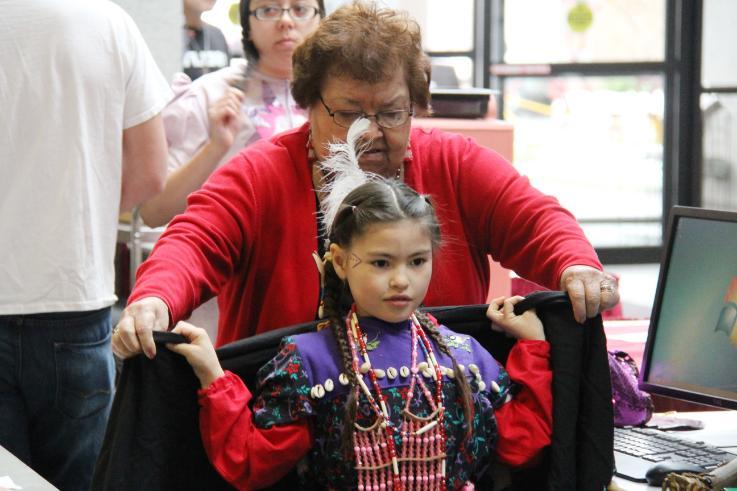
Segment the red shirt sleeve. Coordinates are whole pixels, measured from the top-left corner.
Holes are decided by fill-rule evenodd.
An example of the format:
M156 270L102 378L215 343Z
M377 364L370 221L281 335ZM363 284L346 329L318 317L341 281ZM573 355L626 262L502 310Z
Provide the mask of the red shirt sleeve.
M552 373L549 363L550 345L544 341L518 341L511 350L507 361L506 368L512 380L521 386L521 390L509 401L501 406L496 412L499 436L496 452L500 460L513 466L519 466L529 463L539 454L542 449L550 444L552 432Z
M207 388L198 391L199 401L201 407L199 419L201 435L206 452L212 464L223 477L232 485L241 490L247 490L265 487L273 484L286 475L311 448L313 440L310 426L307 420L302 420L294 424L274 426L268 429L259 428L254 425L251 410L248 405L252 395L241 379L227 370L224 376L216 380Z
M573 215L561 205L557 199L533 187L526 176L521 175L516 169L493 151L467 140L461 160L463 167L458 173L459 198L461 208L471 224L467 225L469 233L474 235L473 241L479 244L506 268L551 289L558 289L561 275L566 268L573 265L587 265L601 270L602 266L593 248Z

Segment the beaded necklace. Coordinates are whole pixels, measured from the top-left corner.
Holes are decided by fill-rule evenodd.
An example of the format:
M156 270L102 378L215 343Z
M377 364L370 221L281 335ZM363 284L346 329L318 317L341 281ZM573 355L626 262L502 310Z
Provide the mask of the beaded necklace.
M359 391L363 393L377 417L376 422L368 429L355 424L353 439L359 490L370 489L392 489L397 490L426 489L446 490L446 463L445 458L446 442L442 385L442 372L434 354L430 341L414 314L411 318L411 367L406 376L410 376L410 384L402 413L401 428L397 428L390 418L385 397L378 382L385 374L383 369L372 367L364 337L353 306L346 320L346 331L352 354L352 366L356 382L356 404L359 399ZM430 416L424 418L413 415L410 410L410 403L417 385L432 409ZM435 381L435 394L429 391L420 374ZM426 361L417 363L418 344L422 346ZM364 381L363 374L368 374L375 396ZM401 454L397 452L396 440L401 441Z

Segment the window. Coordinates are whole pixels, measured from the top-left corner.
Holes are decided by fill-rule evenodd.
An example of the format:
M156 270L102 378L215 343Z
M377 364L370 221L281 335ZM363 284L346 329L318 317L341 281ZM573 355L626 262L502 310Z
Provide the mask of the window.
M450 3L445 0L396 0L385 3L395 8L406 10L420 25L423 37L423 47L430 56L433 64L433 86L446 88L474 86L475 33L474 28L474 0L456 0Z
M733 25L737 15L737 3L732 0L703 0L701 96L700 103L702 130L701 203L704 207L733 210L737 210L737 128L737 73L734 62L737 57L737 33Z
M501 91L500 115L515 127L514 165L542 190L557 197L577 218L605 262L657 261L663 232L667 152L663 151L668 138L666 104L670 83L668 39L668 2L664 0L507 0L493 0L489 17L490 43L490 84Z
M661 238L663 164L663 76L659 74L592 76L566 75L534 78L510 77L505 80L504 97L504 118L512 123L515 129L515 166L541 190L555 196L577 217L595 247L624 247L659 246Z
M591 63L663 61L665 53L665 2L661 0L595 0L583 1L561 0L513 0L504 2L504 63Z

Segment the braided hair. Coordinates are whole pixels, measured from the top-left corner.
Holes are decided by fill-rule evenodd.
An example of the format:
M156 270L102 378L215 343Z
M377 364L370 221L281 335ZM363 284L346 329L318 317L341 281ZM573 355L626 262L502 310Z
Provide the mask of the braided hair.
M425 196L419 194L403 183L378 177L358 187L348 194L339 208L330 229L329 241L343 248L349 247L353 240L364 234L370 226L379 223L390 223L407 219L416 220L425 225L429 233L434 252L440 247L440 226L430 200ZM323 312L330 325L341 355L342 370L348 377L353 388L358 384L352 363L352 354L345 326L345 320L353 301L348 285L337 274L331 261L327 261L325 268L325 283L323 301ZM472 427L473 409L469 384L435 324L425 315L418 313L421 328L432 338L442 352L452 359L455 377L463 406L467 427L466 439L470 436ZM353 452L351 438L357 408L356 391L351 390L345 405L344 428L342 435L342 448L347 457Z

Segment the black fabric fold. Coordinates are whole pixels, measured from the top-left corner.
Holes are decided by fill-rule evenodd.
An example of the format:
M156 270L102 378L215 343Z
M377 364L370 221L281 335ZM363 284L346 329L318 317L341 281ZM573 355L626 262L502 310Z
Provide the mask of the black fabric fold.
M101 451L97 461L91 489L114 491L147 490L228 490L233 488L226 483L209 463L199 433L197 391L199 383L193 371L184 358L170 351L162 344L157 343L157 354L154 361L140 355L126 360L123 365Z
M547 490L603 490L611 479L614 467L613 448L613 414L611 384L606 348L606 341L601 316L589 319L582 325L577 323L573 317L570 301L566 293L546 291L532 293L516 305L515 312L521 313L530 308L535 308L545 327L546 337L551 346L551 366L553 373L553 431L547 480Z

